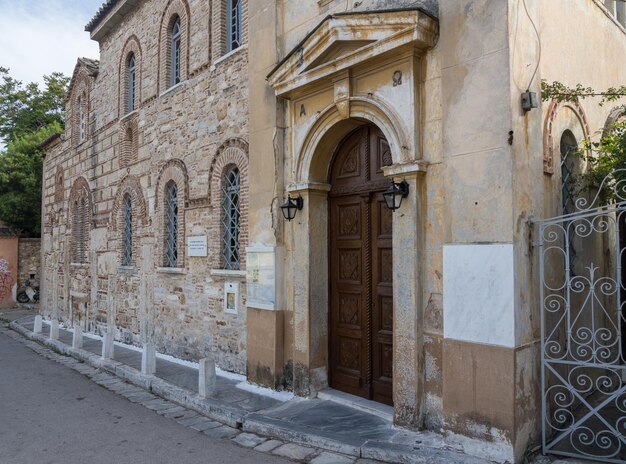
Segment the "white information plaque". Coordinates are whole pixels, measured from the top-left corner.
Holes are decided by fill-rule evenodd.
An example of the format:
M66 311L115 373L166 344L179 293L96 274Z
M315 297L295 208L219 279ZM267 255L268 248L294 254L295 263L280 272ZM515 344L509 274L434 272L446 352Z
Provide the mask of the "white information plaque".
M187 255L190 257L208 257L207 248L207 236L196 236L194 237L187 237Z
M276 256L274 247L263 248L261 247L251 247L246 249L247 255L246 265L247 271L247 306L261 309L274 310L276 302L276 279L275 264Z

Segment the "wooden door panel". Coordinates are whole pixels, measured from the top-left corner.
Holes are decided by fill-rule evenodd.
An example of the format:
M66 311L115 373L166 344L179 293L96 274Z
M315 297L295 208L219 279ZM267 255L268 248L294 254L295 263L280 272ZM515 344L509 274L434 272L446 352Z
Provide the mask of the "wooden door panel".
M330 376L333 387L362 397L365 392L366 341L363 328L367 326L365 272L363 248L366 236L365 219L367 205L360 196L352 195L331 200L330 233L331 244L330 269L331 284L330 339Z
M329 208L329 257L330 293L329 380L332 387L346 392L389 404L392 400L393 323L392 252L392 217L383 200L382 193L389 183L382 174L382 167L391 163L388 144L381 131L371 126L365 126L348 137L337 153L331 169Z
M373 227L372 252L374 257L372 279L373 288L372 329L372 344L373 348L372 365L372 399L392 405L393 328L393 271L392 248L392 213L386 206L381 193L377 193L373 199L374 205Z

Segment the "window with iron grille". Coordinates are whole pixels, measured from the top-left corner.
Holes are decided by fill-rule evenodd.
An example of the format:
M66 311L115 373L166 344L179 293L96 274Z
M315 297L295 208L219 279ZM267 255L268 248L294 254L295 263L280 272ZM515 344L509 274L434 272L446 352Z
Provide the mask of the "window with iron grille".
M89 224L87 220L87 203L84 197L74 201L72 207L73 209L72 214L73 218L72 225L72 262L77 263L85 263L87 254L87 241Z
M79 124L79 142L83 142L86 138L87 123L86 118L86 108L85 95L79 97L78 102Z
M223 260L225 269L236 270L240 269L239 246L240 216L240 174L238 169L234 166L227 170L223 180L222 187L223 200L222 205L223 245Z
M561 165L562 210L564 215L569 214L574 212L574 182L576 159L576 155L578 151L578 145L576 140L571 131L567 130L562 134L560 143Z
M567 130L562 134L560 142L561 166L562 215L567 215L575 212L575 177L577 173L577 163L578 145L575 137L571 131ZM577 260L577 251L575 241L576 234L575 227L571 227L567 226L567 248L570 272L573 276L576 270ZM568 222L563 224L570 224Z
M87 204L84 196L80 201L80 205L79 212L80 216L79 221L79 263L86 263L87 240L88 230L88 221L86 220L87 208Z
M123 198L123 238L122 261L122 266L131 266L133 257L133 243L132 212L132 204L130 195L126 194Z
M72 233L72 262L76 263L80 263L80 235L79 231L80 227L80 221L79 202L75 201L73 205L73 210Z
M227 34L227 52L233 51L242 45L242 0L228 0Z
M171 182L166 185L165 197L165 258L164 263L165 267L177 267L178 261L178 194L177 185L173 182Z
M128 113L132 112L135 108L135 95L136 71L135 58L134 54L131 54L128 63Z
M170 86L177 85L180 81L181 47L181 43L182 33L180 19L177 17L174 22L171 33L171 73Z

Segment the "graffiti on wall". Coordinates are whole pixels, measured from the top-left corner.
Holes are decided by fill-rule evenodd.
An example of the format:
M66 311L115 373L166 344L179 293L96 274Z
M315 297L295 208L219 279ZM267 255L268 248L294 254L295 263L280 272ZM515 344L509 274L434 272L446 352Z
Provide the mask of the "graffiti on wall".
M0 258L0 301L7 295L11 293L11 273L9 268L9 264L7 260L3 258Z

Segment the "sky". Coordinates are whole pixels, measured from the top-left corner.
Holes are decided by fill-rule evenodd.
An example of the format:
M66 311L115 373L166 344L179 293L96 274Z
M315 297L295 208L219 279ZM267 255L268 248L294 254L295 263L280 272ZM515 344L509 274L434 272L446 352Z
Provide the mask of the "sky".
M99 58L98 43L89 39L89 33L84 31L85 26L98 10L105 0L0 0L0 67L10 68L10 75L24 83L31 82L43 83L43 76L58 71L71 77L78 57Z

